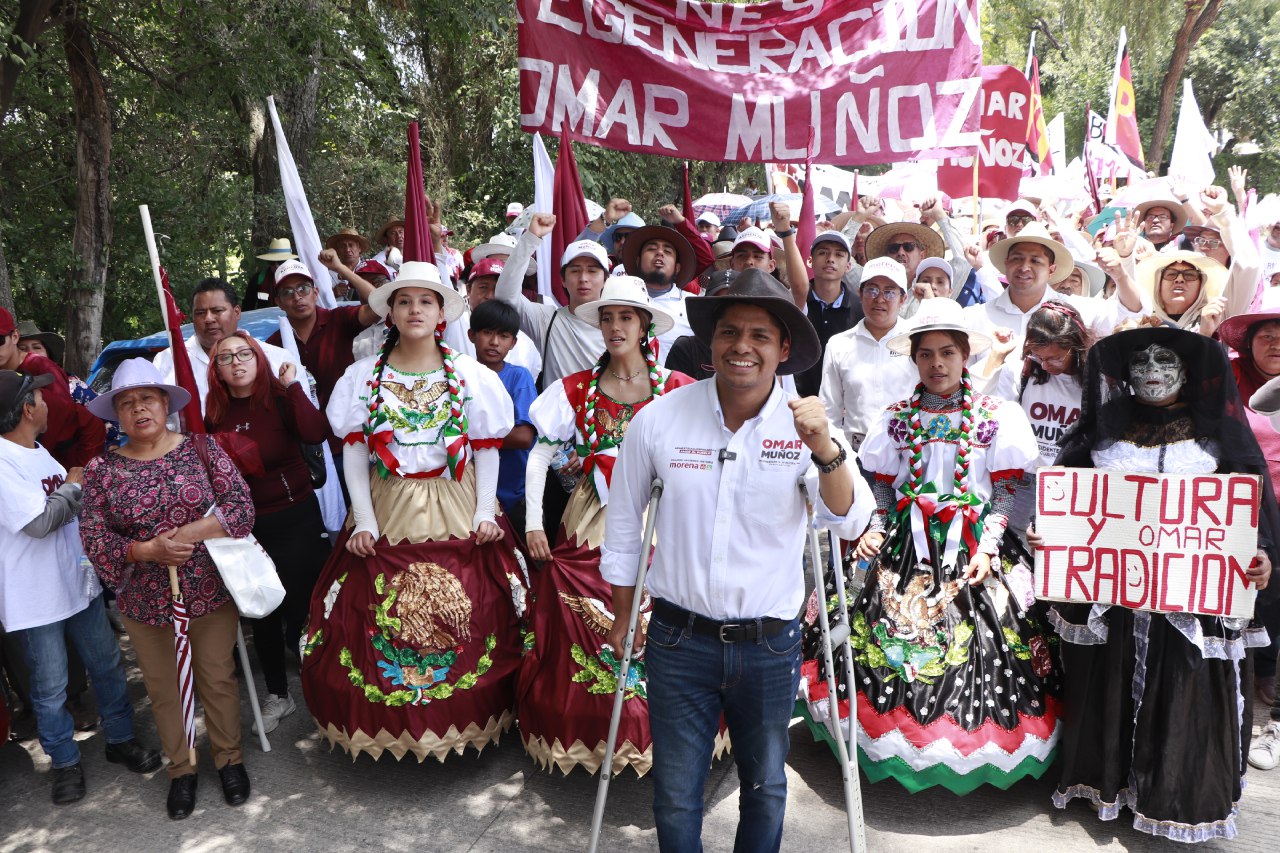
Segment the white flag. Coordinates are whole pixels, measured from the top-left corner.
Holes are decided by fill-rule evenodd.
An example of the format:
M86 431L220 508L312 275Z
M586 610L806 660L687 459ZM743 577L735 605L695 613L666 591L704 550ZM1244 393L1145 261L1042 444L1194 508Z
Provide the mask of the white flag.
M1168 173L1171 177L1190 182L1193 186L1208 186L1214 183L1214 170L1211 159L1217 148L1216 140L1205 125L1193 93L1192 82L1189 77L1184 79L1182 98Z
M1065 154L1065 135L1064 114L1060 111L1047 126L1047 133L1052 164L1056 164L1053 172L1058 173L1068 161Z
M554 213L554 167L546 150L540 133L535 133L533 149L535 185L534 210L539 213ZM537 253L538 290L546 302L553 305L557 303L552 293L551 283L552 279L552 250L551 237L549 233L542 241Z
M321 245L318 234L296 166L281 125L272 96L267 96L267 103L275 138L282 186L293 237L293 245L300 259L310 271L318 291L319 303L322 307L331 308L336 307L336 300L333 292L330 271L319 260Z

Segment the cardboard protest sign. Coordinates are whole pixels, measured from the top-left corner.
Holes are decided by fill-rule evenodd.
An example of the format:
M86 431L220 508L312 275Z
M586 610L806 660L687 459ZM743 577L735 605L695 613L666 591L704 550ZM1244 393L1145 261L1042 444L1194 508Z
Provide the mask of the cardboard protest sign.
M556 134L566 122L575 139L613 149L712 161L767 162L814 162L857 165L945 155L976 146L982 50L977 0L777 0L761 3L694 2L690 0L517 0L522 128Z
M983 198L1017 200L1027 147L1027 130L1033 106L1030 82L1021 71L1011 66L987 66L982 69L981 141L978 145L979 166L978 171L979 186L978 195ZM939 165L937 175L939 189L953 197L970 196L973 191L973 149L966 156L950 158Z
M1247 581L1246 570L1256 554L1262 484L1257 475L1160 475L1045 466L1037 471L1038 515L1035 528L1046 544L1036 552L1036 596L1041 599L1082 603L1097 603L1164 612L1186 612L1241 618L1252 617L1257 590Z

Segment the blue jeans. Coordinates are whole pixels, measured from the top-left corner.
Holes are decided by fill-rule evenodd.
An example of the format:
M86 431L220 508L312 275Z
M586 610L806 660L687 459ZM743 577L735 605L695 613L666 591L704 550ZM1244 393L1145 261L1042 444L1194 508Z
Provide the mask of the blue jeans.
M688 625L670 625L654 617L649 624L647 646L648 703L653 747L654 811L660 848L664 851L700 851L704 790L722 712L727 723L740 782L740 816L734 851L776 851L780 849L786 800L785 762L789 748L789 727L800 677L802 633L795 619L777 635L747 642L725 643L716 638L692 633Z
M107 742L113 744L133 739L133 709L128 697L126 679L122 668L119 644L107 620L103 599L100 594L83 610L67 619L46 625L13 632L21 645L31 676L31 698L42 747L51 760L55 769L72 766L80 762L80 751L74 739L74 721L65 706L68 672L66 639L70 638L86 666L97 700Z

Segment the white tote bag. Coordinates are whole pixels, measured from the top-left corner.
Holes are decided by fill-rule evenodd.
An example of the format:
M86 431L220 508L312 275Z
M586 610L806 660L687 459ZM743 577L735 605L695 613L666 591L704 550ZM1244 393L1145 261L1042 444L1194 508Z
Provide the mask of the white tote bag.
M285 590L280 580L273 561L251 533L246 538L236 539L224 537L204 540L204 544L217 567L220 575L243 617L256 619L269 615L281 604L285 596Z

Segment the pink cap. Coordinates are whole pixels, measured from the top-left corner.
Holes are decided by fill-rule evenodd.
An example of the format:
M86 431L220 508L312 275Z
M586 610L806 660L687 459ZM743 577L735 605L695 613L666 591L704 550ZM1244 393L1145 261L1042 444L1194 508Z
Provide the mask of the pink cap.
M486 257L477 262L473 267L468 278L469 283L480 277L489 276L500 276L505 266L504 260L491 257Z

